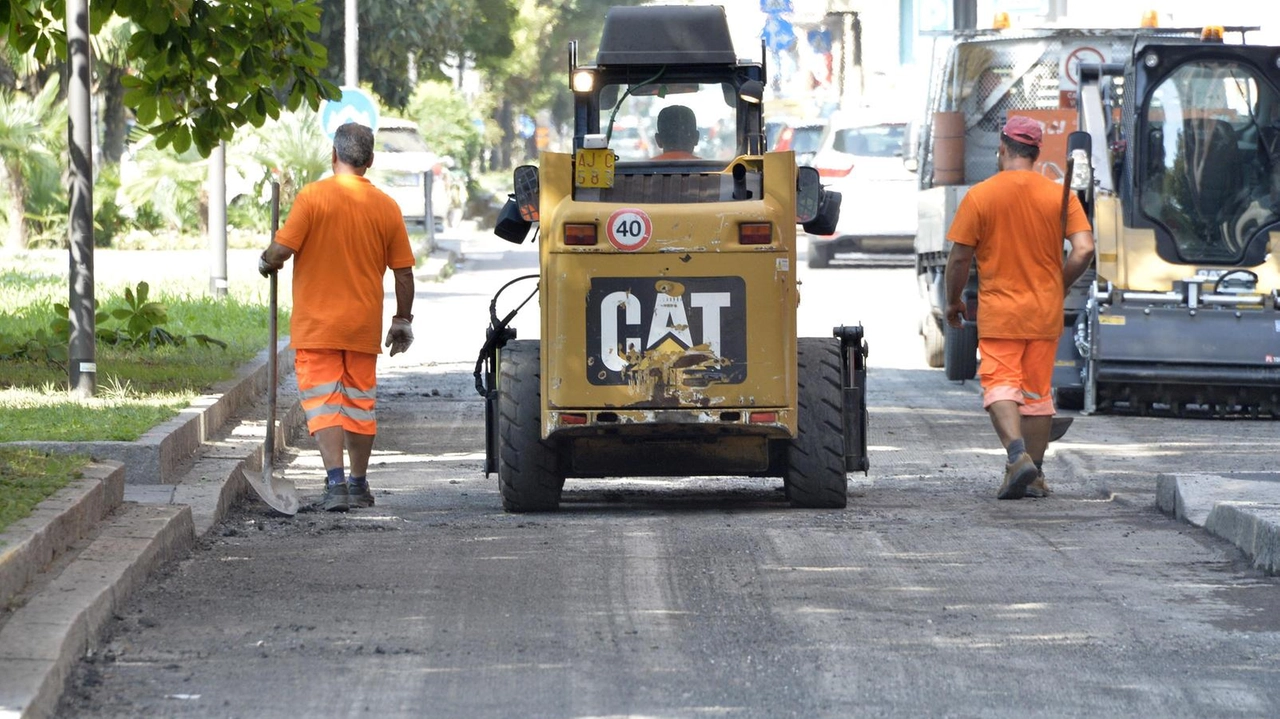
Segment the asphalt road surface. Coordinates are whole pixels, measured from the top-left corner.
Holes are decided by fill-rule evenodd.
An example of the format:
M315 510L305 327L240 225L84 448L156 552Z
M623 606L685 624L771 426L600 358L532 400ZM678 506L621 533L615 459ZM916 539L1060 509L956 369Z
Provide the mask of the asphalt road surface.
M912 269L845 267L802 272L801 335L828 335L834 325L863 322L870 344L871 472L851 475L849 508L837 512L788 509L778 479L569 480L561 513L504 515L495 478L483 476L482 408L471 375L493 292L507 279L536 271L536 250L485 238L464 244L468 259L452 280L420 289L414 349L381 365L378 438L371 477L378 505L346 515L303 513L292 519L271 518L257 502L241 507L186 559L166 567L114 620L104 641L77 669L58 715L65 717L438 717L584 719L588 717L1280 717L1280 581L1253 572L1232 547L1155 510L1155 475L1165 471L1277 471L1277 423L1084 416L1052 450L1045 469L1055 494L1046 500L995 501L1004 461L973 384L953 384L925 366L915 324L918 302ZM318 493L322 474L313 443L302 437L282 472L308 493ZM516 324L521 338L537 337L537 302L530 302ZM502 296L502 314L533 288L525 281Z

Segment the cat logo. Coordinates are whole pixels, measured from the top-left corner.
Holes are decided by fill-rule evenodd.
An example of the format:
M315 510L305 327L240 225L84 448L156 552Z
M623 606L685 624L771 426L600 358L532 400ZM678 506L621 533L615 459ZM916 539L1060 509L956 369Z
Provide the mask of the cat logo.
M716 383L738 384L746 380L746 347L745 284L741 277L716 277L708 278L593 278L587 300L587 378L594 385L620 385L635 381L634 373L660 367L680 369L681 382L688 386Z

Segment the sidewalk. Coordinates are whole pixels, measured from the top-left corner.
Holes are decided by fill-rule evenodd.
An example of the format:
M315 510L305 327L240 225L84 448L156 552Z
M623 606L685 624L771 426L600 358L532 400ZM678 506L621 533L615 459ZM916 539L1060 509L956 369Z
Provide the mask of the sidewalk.
M96 644L104 625L158 566L187 552L238 502L252 494L245 473L262 471L267 410L267 353L266 349L234 377L193 402L189 408L134 442L59 443L29 442L16 444L45 450L88 454L95 458L80 478L41 503L31 515L0 532L0 605L14 609L0 616L0 719L51 716L77 660ZM277 346L279 375L276 442L277 452L304 422L292 372L293 355L286 338ZM419 281L437 281L451 275L458 255L446 240L414 272Z

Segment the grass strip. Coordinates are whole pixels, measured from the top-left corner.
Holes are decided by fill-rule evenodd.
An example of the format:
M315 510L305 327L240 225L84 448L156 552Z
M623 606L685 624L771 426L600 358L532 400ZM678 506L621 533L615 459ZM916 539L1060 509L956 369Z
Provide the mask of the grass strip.
M57 455L21 448L0 447L0 533L12 523L28 516L40 502L68 484L72 480L82 476L82 470L90 458L79 455Z

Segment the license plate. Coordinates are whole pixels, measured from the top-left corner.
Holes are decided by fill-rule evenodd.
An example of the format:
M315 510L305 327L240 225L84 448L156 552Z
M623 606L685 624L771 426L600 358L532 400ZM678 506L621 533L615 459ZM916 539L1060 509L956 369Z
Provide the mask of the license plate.
M575 158L575 186L582 188L612 188L614 184L614 177L616 158L612 150L605 148L598 149L581 149L577 151Z

